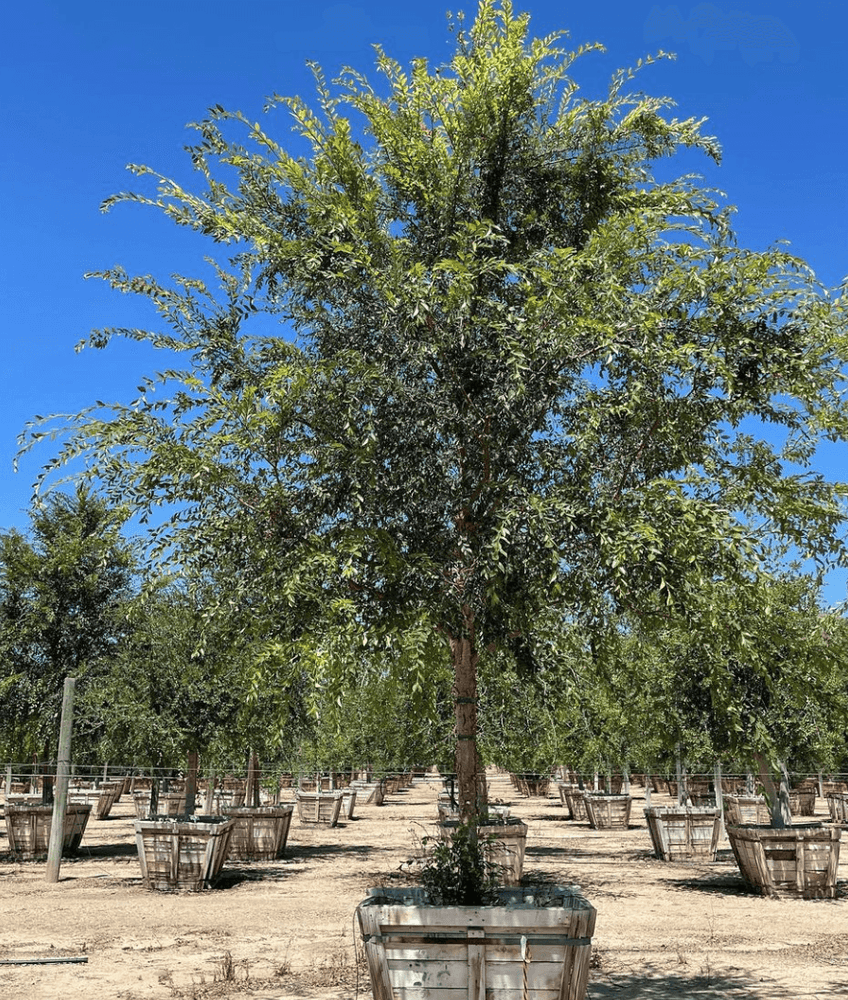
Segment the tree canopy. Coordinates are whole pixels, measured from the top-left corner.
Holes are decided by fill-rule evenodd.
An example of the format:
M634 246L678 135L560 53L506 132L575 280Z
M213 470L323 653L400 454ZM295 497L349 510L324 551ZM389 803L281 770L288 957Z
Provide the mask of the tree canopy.
M76 677L82 699L97 679L106 676L131 636L128 609L133 592L133 556L131 546L119 531L124 517L82 487L72 494L54 493L31 514L31 539L15 530L0 534L0 740L10 750L38 752L55 750L64 678Z
M655 58L613 76L605 99L586 100L571 73L595 46L567 49L564 33L537 39L509 1L482 0L472 25L455 24L455 50L449 64L433 68L422 57L406 68L377 50L378 83L349 68L330 84L315 66L316 100L273 96L266 110L286 114L296 133L287 143L240 112L211 108L189 152L200 183L193 191L142 166L131 169L156 188L118 195L104 203L142 202L209 239L216 285L178 275L167 281L114 268L98 275L116 289L148 297L166 328L95 330L87 343L102 348L116 335L146 340L185 361L143 381L138 399L31 429L24 446L46 434L61 437L58 465L84 456L88 475L144 518L163 506L170 516L152 530L156 549L201 574L212 567L229 576L221 603L253 616L258 630L290 658L322 634L337 644L414 626L441 640L455 663L459 770L473 772L477 659L486 647L505 646L532 668L538 620L586 624L598 636L621 611L651 619L702 608L717 578L743 589L770 563L773 547L791 545L822 562L843 552L844 491L809 469L819 439L845 439L845 300L820 287L807 266L780 247L753 253L736 245L730 207L691 177L657 179L657 163L692 148L717 161L721 151L699 120L674 118L672 101L633 89Z

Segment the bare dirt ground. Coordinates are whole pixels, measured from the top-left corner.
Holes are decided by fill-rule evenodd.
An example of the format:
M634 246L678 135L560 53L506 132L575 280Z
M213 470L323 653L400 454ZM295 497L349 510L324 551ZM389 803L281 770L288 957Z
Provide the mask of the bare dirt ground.
M383 807L357 805L355 816L333 829L302 825L294 816L285 857L275 862L226 863L218 888L206 892L170 894L143 889L134 838L131 804L125 795L107 821L90 820L78 858L63 860L58 884L46 884L44 862L16 862L8 850L4 823L0 829L0 960L84 955L86 964L0 965L0 997L21 1000L152 1000L251 997L261 1000L366 1000L372 996L355 931L354 910L371 885L408 883L401 867L414 853L414 837L425 835L435 822L437 781L424 779L387 798ZM567 821L558 798L524 798L515 793L505 776L492 776L492 798L506 801L529 826L525 877L579 885L598 911L590 1000L656 1000L727 997L754 1000L848 999L848 846L841 857L839 899L829 901L772 900L747 891L725 841L715 864L664 863L653 858L638 788L629 831L591 831L587 824ZM824 801L819 798L817 816L826 818ZM653 804L669 804L667 797L653 796Z

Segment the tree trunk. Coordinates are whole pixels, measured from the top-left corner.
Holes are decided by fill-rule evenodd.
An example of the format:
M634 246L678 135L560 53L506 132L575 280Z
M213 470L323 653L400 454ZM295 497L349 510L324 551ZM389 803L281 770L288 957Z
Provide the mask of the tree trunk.
M186 797L186 813L191 816L196 810L197 785L198 767L198 754L195 750L188 753L187 764Z
M479 808L478 767L479 761L476 742L477 728L477 680L476 670L479 657L472 638L450 638L454 672L455 732L456 740L455 762L457 777L457 795L460 821L475 826Z
M787 780L787 791L783 792L775 786L768 763L762 753L754 754L759 770L759 774L771 812L771 826L776 829L783 829L791 825L791 814L789 809L788 788ZM781 769L785 774L785 769L781 763Z

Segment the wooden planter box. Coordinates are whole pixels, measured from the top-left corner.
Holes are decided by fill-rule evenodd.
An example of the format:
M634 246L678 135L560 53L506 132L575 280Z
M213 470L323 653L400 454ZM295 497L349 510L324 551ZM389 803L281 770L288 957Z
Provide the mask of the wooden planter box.
M569 819L586 820L586 807L583 801L583 793L579 785L574 785L567 782L560 782L556 785L559 792L559 799L565 809L567 810Z
M509 819L502 823L491 823L477 826L478 836L483 843L483 852L488 863L499 866L503 884L509 887L518 886L522 877L528 827L520 819ZM455 829L459 826L459 819L448 819L440 825L439 834L442 839L451 838Z
M282 857L287 841L294 807L292 803L275 806L245 807L227 807L225 815L235 821L230 843L230 857L242 860L273 860Z
M815 816L816 790L815 786L805 786L789 790L789 799L790 809L792 816L807 817Z
M104 782L99 789L88 790L69 788L68 801L77 804L89 804L92 808L94 818L98 820L104 820L108 818L112 808L120 796L123 786L122 782Z
M628 829L632 802L632 798L628 795L608 795L597 793L585 793L583 797L590 826L594 829Z
M716 808L673 807L649 807L644 809L648 827L656 857L667 862L701 859L715 860L721 825L721 821Z
M826 798L831 819L834 823L848 826L848 793L838 793L832 792L827 794Z
M653 792L659 794L669 794L669 783L666 778L656 775L650 775L650 781Z
M550 777L546 775L541 775L529 773L522 773L517 775L518 787L519 791L527 797L547 797L549 792L550 782Z
M303 823L323 824L333 827L337 825L340 816L342 804L342 791L321 793L297 791L298 819Z
M345 817L349 819L353 819L357 795L357 789L348 787L342 790L342 811Z
M826 796L832 793L848 793L848 782L831 780L822 781L822 790L824 795Z
M708 793L690 793L689 798L692 806L698 808L708 808L717 809L715 792Z
M316 789L319 780L315 777L304 777L300 779L298 784L299 790L307 792L314 792L318 790L326 792L332 791L331 786L331 782L329 777L322 777L320 780L320 789Z
M726 824L735 826L744 825L752 825L769 826L771 822L771 813L764 796L727 795L724 800L725 820Z
M10 851L21 859L30 860L42 857L48 854L54 807L50 805L7 803L5 807L5 818ZM64 825L62 853L69 854L78 851L91 811L91 804L67 803Z
M599 775L599 794L614 794L615 795L622 794L623 784L623 777L618 774L609 775L610 787L609 793L605 792L607 776L603 775Z
M217 815L223 815L231 809L240 807L244 805L246 791L244 787L235 787L233 788L220 788L215 790L213 794L213 803L212 812Z
M561 799L569 813L569 818L578 821L587 821L588 819L584 798L584 791L580 789L578 785L559 785Z
M161 891L198 891L209 887L215 882L227 858L235 821L226 817L200 816L191 818L135 820L136 842L143 881L146 888Z
M185 792L159 792L156 816L171 817L184 816L186 812L186 797ZM149 791L133 792L133 799L136 818L141 819L154 818L149 816L151 795Z
M11 804L18 805L43 805L41 793L11 793L6 796L5 801L7 805Z
M422 889L375 889L356 910L368 964L374 1000L581 1000L586 994L596 910L573 889L546 886L536 897L526 890L502 890L499 906L430 906Z
M358 800L367 804L382 805L384 800L384 790L383 783L379 781L367 781L360 779L356 779L352 782L351 787L356 789Z
M799 897L807 899L834 898L837 891L836 886L841 830L821 823L808 823L783 829L775 829L764 826L727 826L727 835L741 873L746 882L762 895Z

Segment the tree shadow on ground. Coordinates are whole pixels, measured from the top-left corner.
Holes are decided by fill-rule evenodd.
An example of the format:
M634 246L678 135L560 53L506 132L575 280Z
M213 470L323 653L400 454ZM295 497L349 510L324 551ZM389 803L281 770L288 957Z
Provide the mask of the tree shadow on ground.
M273 862L265 862L259 863L227 861L216 881L214 888L219 889L228 889L247 882L278 881L284 880L292 874L291 869L286 866L283 860Z
M624 860L642 860L642 858L618 855L611 856L609 850L602 844L595 850L588 848L583 848L568 844L564 846L542 845L533 844L527 851L526 858L531 859L548 857L554 859L569 859L591 861L600 864L606 862L619 864Z
M613 971L608 973L593 967L586 996L588 1000L654 1000L714 1000L718 998L744 998L748 1000L801 1000L802 996L824 1000L831 998L844 998L846 994L844 982L811 988L810 992L799 994L796 988L785 988L772 979L756 978L742 974L731 974L710 970L691 975L663 972L639 974L623 974Z
M390 846L377 846L365 844L313 844L289 841L284 852L285 859L296 861L319 860L323 857L341 856L346 859L355 858L362 860L372 859L382 854L393 853L395 849Z
M583 895L592 902L602 898L615 899L634 897L637 893L622 890L620 880L614 877L607 879L583 870L568 869L562 870L540 868L535 866L531 870L525 871L520 883L523 888L535 889L550 886L576 886Z
M137 846L134 840L130 843L102 844L88 846L83 843L71 860L102 859L116 857L137 857Z
M747 883L738 871L729 870L725 872L711 872L696 876L659 879L661 883L674 890L688 892L694 891L709 894L761 896L761 893ZM837 883L837 900L848 897L848 881L840 879ZM807 899L805 903L833 903L833 899ZM844 993L848 997L848 987Z

